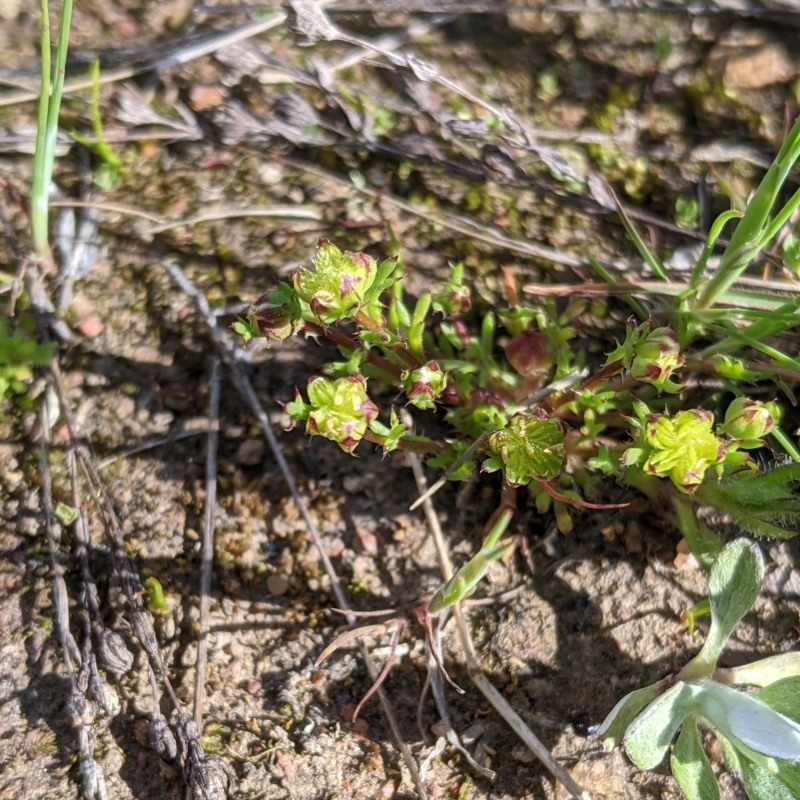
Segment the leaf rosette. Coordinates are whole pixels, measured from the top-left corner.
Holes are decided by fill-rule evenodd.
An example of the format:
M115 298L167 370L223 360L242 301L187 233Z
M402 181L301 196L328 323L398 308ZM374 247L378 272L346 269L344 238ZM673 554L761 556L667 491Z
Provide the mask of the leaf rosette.
M506 481L512 485L525 485L534 480L551 480L560 476L566 457L564 442L565 427L561 420L548 418L543 413L517 414L511 418L504 429L491 434L487 440L490 456L482 465L483 471L490 472L502 470Z

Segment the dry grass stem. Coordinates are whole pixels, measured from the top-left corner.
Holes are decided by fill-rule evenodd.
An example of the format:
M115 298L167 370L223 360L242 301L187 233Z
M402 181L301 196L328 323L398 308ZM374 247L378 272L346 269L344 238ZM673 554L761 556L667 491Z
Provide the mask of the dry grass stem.
M239 364L245 354L218 328L216 316L212 312L205 297L174 262L163 260L161 264L182 291L192 299L218 350L219 355L229 369L234 386L242 395L261 425L262 431L318 552L338 605L345 612L351 612L351 606L332 563L323 546L321 537L311 517L306 503L298 488L289 464L285 457L266 413L250 381ZM420 800L427 800L428 795L420 779L415 760L403 738L389 700L382 688L376 692L398 748L408 769ZM360 643L360 652L373 682L377 679L379 673L370 658L365 644ZM348 624L355 625L355 617L347 613Z
M510 705L506 699L491 683L483 673L478 663L471 635L460 605L458 602L453 608L454 614L466 660L470 678L492 705L534 754L550 772L569 792L577 800L591 800L591 796L583 790L553 757L547 749ZM428 525L434 542L444 580L449 580L453 573L453 569L448 550L432 501L429 497L422 503ZM426 494L427 481L417 456L409 452L407 455L421 496Z
M214 522L216 506L217 472L217 460L219 433L219 407L221 382L219 357L214 357L209 387L209 430L207 444L205 493L202 550L202 562L200 596L200 610L195 680L193 714L197 729L202 730L202 713L205 691L205 682L207 654L211 582L214 547Z

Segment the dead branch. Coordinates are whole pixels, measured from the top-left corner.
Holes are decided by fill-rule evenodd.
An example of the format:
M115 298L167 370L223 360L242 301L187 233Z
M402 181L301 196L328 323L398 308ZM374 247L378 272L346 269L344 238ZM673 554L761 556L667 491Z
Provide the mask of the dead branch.
M323 546L321 537L312 519L307 505L298 488L292 472L273 430L268 417L241 365L244 354L218 327L217 318L211 311L206 298L188 278L178 265L168 260L162 260L161 264L182 291L192 299L216 346L220 357L229 369L233 384L247 402L259 422L268 444L319 554L339 607L346 612L351 612L351 606L332 563ZM427 792L420 779L416 763L401 733L388 697L382 689L378 689L377 694L396 743L417 790L420 800L427 800ZM377 669L370 659L365 645L360 643L360 652L373 682L379 677ZM348 624L355 625L355 618L348 613Z
M195 725L202 731L202 712L205 690L205 679L207 652L211 581L214 545L214 521L216 506L217 474L216 476L219 433L219 407L221 379L219 357L213 358L209 395L209 428L206 459L206 483L205 490L200 598L200 610L193 713Z

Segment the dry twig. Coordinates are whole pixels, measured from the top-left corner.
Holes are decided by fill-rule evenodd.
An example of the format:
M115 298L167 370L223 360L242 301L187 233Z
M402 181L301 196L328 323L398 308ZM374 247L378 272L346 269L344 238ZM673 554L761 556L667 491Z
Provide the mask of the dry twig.
M578 800L591 800L591 798L558 763L503 696L491 683L483 673L477 661L473 641L460 604L456 603L453 610L470 677L486 698L554 777ZM446 581L452 576L453 570L448 551L432 501L429 497L423 504L426 518L437 552L443 577ZM407 454L420 494L425 495L427 488L427 482L418 458L414 453Z
M350 612L351 607L334 567L323 546L322 539L311 517L306 503L298 488L290 467L281 449L267 415L241 365L243 353L218 327L216 317L212 312L205 297L173 261L161 261L162 265L181 290L192 299L214 342L221 358L229 369L234 386L241 393L259 422L265 437L310 535L317 549L338 605L343 611ZM428 795L420 779L416 763L401 733L389 700L382 689L378 689L377 694L396 743L417 790L420 800L427 800ZM371 660L364 644L360 642L360 651L372 680L377 680L378 672ZM355 619L349 612L347 616L349 624L354 625Z
M209 396L209 427L206 460L206 476L202 552L202 563L200 597L200 610L193 713L195 725L202 731L202 711L204 699L211 582L217 480L216 475L219 432L220 366L219 357L213 359Z

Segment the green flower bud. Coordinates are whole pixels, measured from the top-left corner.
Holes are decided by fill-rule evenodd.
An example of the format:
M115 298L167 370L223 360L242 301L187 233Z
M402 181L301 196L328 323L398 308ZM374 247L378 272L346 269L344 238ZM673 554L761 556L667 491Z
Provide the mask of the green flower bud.
M487 440L490 456L482 465L482 470L488 472L502 470L506 481L512 485L525 485L534 480L552 480L560 475L566 458L564 443L565 428L560 419L549 419L541 410L527 414L518 414L512 417L505 428L490 435Z
M650 415L645 422L644 439L651 450L644 465L645 472L662 477L669 477L680 491L691 494L702 482L707 468L719 463L726 456L725 444L712 432L713 416L709 411L695 409L678 412L674 417Z
M435 295L433 299L433 308L448 317L458 318L469 312L471 305L471 295L469 286L463 282L463 265L457 264L451 266L451 276L445 285L442 291Z
M301 269L292 276L292 282L298 297L307 303L315 317L323 324L332 324L341 319L354 316L364 303L365 296L375 280L377 268L375 260L363 253L342 252L339 248L328 242L320 241L314 256L314 270Z
M535 330L526 330L521 334L511 339L505 347L505 356L512 368L520 375L524 377L539 375L547 371L552 365L551 348L547 337Z
M661 327L648 332L640 339L633 342L630 363L626 365L634 379L651 384L660 389L667 390L675 390L680 387L669 380L673 372L684 364L684 358L680 351L677 336L672 330L666 327Z
M432 409L437 399L445 389L447 385L447 375L442 370L436 361L430 361L422 366L403 375L404 385L404 390L411 404L421 409Z
M732 439L745 441L750 440L760 440L770 432L775 424L775 420L768 407L763 403L744 397L738 397L732 401L727 410L721 431Z
M249 307L247 314L247 320L253 332L261 335L272 341L283 341L295 332L300 319L300 309L290 287L285 284L265 294Z
M307 387L309 402L306 419L306 432L312 435L319 435L337 442L345 452L352 453L366 431L368 426L378 415L378 408L367 395L365 378L360 373L333 381L323 377L312 378Z

